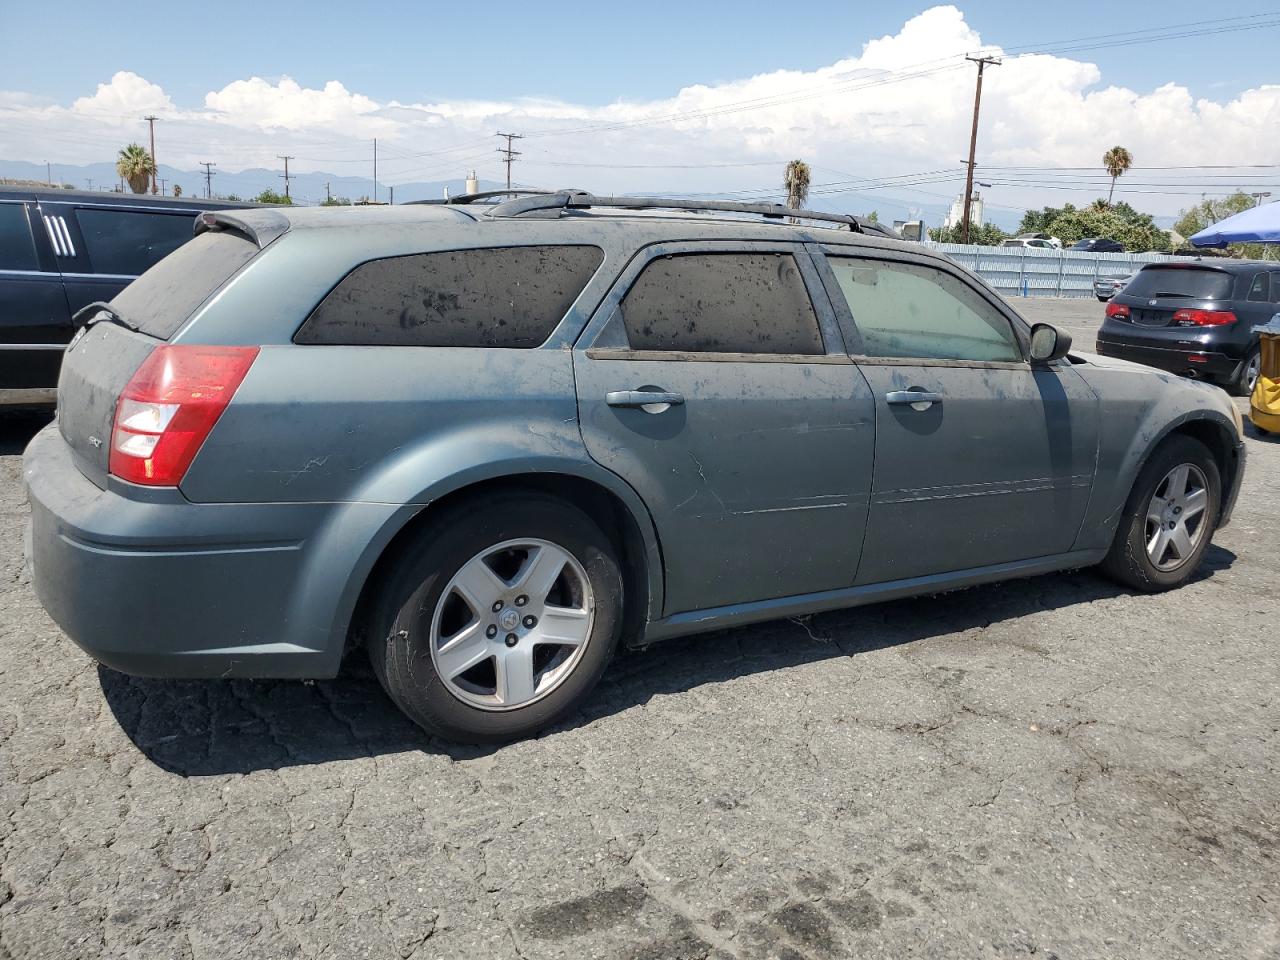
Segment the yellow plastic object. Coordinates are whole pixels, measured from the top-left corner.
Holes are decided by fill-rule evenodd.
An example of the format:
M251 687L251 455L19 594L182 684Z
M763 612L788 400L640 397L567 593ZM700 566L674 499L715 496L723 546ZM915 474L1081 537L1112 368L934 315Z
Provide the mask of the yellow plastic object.
M1280 333L1261 332L1259 336L1260 342L1260 369L1256 384L1250 398L1250 418L1257 427L1268 432L1280 434ZM1268 326L1276 325L1274 320Z

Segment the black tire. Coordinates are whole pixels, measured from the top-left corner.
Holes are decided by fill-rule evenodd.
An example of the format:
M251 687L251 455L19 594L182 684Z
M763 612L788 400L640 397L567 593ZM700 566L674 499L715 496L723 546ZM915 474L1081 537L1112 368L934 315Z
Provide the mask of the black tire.
M530 735L562 718L585 698L599 680L616 650L623 624L623 583L615 550L607 537L588 515L561 500L536 493L510 493L471 502L446 514L401 549L386 567L387 572L372 605L366 646L374 671L390 698L414 721L429 732L452 741L470 743L505 742ZM451 692L436 670L431 653L432 620L437 604L455 573L487 547L523 537L549 541L569 553L583 567L595 598L594 619L582 653L572 671L549 693L528 705L500 711L473 706Z
M1248 397L1252 392L1253 386L1250 382L1250 367L1257 364L1260 358L1260 349L1255 346L1246 356L1235 376L1227 386L1228 392L1236 396ZM1254 375L1256 379L1256 368Z
M1145 592L1162 592L1182 585L1196 572L1212 539L1221 507L1221 481L1219 469L1210 451L1200 441L1179 434L1164 441L1140 471L1124 507L1119 526L1109 552L1100 565L1103 572L1123 585ZM1205 478L1208 500L1202 522L1210 525L1190 556L1174 570L1159 570L1148 556L1146 544L1147 508L1165 477L1176 467L1183 464L1191 464L1198 468Z

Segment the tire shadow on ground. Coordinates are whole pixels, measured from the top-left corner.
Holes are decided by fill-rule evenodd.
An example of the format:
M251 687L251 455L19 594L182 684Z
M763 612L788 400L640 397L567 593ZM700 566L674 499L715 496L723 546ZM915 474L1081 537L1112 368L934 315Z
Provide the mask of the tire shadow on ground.
M402 715L384 694L362 653L350 656L338 678L322 681L179 681L133 678L99 666L99 681L108 706L130 740L148 759L167 771L184 776L218 775L306 765L411 751L444 754L456 760L474 759L502 748L456 746L428 736ZM947 594L878 604L668 641L641 651L625 651L612 663L601 684L581 710L542 734L546 738L646 703L655 696L677 694L736 678L913 643L1044 612L1121 596L1125 591L1097 574L1086 570L976 587ZM1195 580L1206 580L1235 562L1235 553L1212 545Z

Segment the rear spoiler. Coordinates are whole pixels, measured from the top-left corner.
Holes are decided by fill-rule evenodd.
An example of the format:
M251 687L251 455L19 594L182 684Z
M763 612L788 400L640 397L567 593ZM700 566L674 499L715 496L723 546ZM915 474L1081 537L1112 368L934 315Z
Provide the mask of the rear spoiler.
M221 231L235 233L252 242L261 249L280 237L289 229L290 223L287 217L277 212L254 209L248 219L240 216L238 211L206 211L197 216L194 227L194 236L211 231Z

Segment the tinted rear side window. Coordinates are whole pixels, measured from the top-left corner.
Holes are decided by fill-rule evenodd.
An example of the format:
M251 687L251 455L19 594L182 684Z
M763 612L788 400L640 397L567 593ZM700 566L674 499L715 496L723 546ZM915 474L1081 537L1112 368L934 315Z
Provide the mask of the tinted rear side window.
M628 342L631 349L717 353L787 354L815 355L824 353L818 322L795 260L788 254L719 253L715 254L681 254L663 257L648 264L619 304Z
M1177 267L1159 267L1140 270L1129 283L1124 291L1127 295L1150 298L1169 297L1200 300L1231 299L1234 276L1218 270Z
M189 214L151 213L96 209L77 209L76 215L92 267L96 273L137 276L193 238L194 217Z
M38 264L26 212L22 204L6 204L0 204L0 269L13 270L38 270Z
M167 341L201 304L259 252L257 246L248 240L232 233L208 232L196 237L126 287L112 302L126 319L138 325L142 333Z
M550 245L476 249L411 255L367 262L353 270L329 293L293 338L300 344L534 348L543 343L560 322L603 260L603 252L595 246Z

